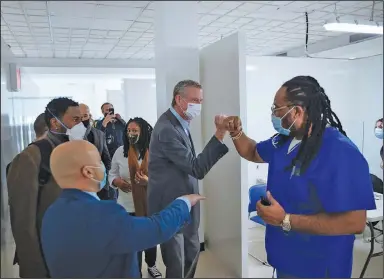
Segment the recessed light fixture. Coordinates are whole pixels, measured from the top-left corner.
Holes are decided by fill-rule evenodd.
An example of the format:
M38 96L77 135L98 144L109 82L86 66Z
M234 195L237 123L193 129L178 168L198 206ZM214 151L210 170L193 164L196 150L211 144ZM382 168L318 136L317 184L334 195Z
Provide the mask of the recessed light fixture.
M332 22L328 22L323 26L327 31L344 32L353 33L374 34L383 35L383 25L372 21L362 22L364 21L343 22L339 22L341 21L337 20Z

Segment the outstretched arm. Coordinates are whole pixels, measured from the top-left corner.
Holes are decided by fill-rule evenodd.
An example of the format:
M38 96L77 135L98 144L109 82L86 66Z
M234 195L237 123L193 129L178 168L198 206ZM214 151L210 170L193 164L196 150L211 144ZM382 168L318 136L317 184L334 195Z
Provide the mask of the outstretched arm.
M115 226L119 227L117 235L114 235L112 241L112 250L116 253L128 253L144 250L155 246L168 240L178 232L190 219L190 209L193 204L186 198L178 198L165 209L158 213L150 217L131 217L122 207L119 216L116 220Z

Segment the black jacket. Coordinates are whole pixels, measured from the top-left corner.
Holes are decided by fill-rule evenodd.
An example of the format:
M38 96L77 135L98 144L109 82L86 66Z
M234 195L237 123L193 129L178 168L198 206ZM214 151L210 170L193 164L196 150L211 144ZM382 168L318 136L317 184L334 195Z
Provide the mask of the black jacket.
M88 127L84 137L85 138L91 143L95 145L99 152L101 156L102 161L104 164L108 173L111 167L111 156L110 156L106 141L105 134L101 131L97 129L90 126Z
M107 128L102 125L102 123L104 119L97 121L95 128L105 133L106 142L107 144L110 156L112 158L117 148L123 145L123 141L125 130L125 128L126 124L124 120L120 119L116 119L116 122L112 123L111 122L107 124Z
M111 156L110 156L105 137L105 134L101 131L93 127L88 126L85 134L84 139L87 139L90 143L94 144L99 151L101 156L102 161L105 166L107 175L111 167ZM118 192L110 186L107 179L107 184L98 194L99 198L103 200L117 200Z

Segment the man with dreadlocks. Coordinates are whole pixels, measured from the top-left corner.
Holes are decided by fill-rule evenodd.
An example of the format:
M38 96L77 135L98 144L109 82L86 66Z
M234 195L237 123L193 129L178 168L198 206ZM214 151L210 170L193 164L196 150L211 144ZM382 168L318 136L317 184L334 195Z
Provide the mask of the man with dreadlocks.
M261 199L257 204L258 215L267 223L266 232L266 248L268 261L276 270L278 277L328 278L335 277L346 278L351 276L354 239L354 234L362 233L365 227L366 217L366 210L375 209L375 201L367 162L358 149L346 135L338 118L331 108L330 101L317 80L309 76L297 76L283 84L276 94L272 108L272 124L278 133L268 140L257 143L246 136L242 130L240 118L231 116L223 120L223 126L229 131L239 155L250 161L269 164L267 201Z
M140 117L137 117L129 120L125 127L123 139L123 145L118 148L113 156L111 169L109 173L109 181L112 186L117 188L122 191L118 198L118 203L124 207L130 215L139 217L148 216L147 209L148 158L148 152L149 144L153 128L149 123ZM161 279L162 275L156 266L157 250L157 246L145 250L145 260L148 266L148 272L151 277ZM141 250L138 254L139 269L141 275L142 259L142 254Z

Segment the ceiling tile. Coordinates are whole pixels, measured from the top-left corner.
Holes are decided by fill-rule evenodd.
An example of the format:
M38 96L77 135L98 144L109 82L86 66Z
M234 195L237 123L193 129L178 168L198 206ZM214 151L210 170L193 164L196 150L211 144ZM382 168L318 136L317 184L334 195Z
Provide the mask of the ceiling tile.
M93 29L106 30L127 30L133 23L133 21L113 20L99 19L95 19L91 25Z
M49 21L47 16L28 16L27 18L30 23L34 23L32 22L39 23L48 23Z
M227 15L229 16L242 17L247 15L248 13L249 15L249 12L241 11L237 9L235 10L234 10L228 13Z
M46 9L42 10L29 10L27 9L26 11L27 15L32 16L47 16L47 11Z
M242 4L240 1L225 1L221 3L218 7L219 9L226 10L232 10L236 8Z
M119 7L106 6L102 7L99 7L96 11L94 17L100 19L105 19L124 20L136 20L141 13L141 9L137 8Z
M67 2L57 1L50 1L49 8L50 14L54 16L66 17L70 17L72 18L77 17L81 18L79 17L85 18L94 16L96 5L90 4L85 4L74 1L69 4ZM103 10L101 9L96 9L99 10Z
M218 15L222 15L226 14L231 10L223 10L219 9L215 9L211 11L210 14Z
M238 7L237 10L249 13L253 12L257 10L263 6L261 3L255 3L255 1L251 2L253 3L246 3Z
M26 9L34 10L38 10L45 9L46 5L45 1L19 1L20 4ZM49 2L52 3L52 1Z
M235 17L225 16L220 17L218 20L217 18L217 22L230 23L234 22L234 20L235 22L237 18Z
M1 10L2 13L7 14L23 14L23 11L18 7L2 7ZM5 2L4 0L3 2Z
M12 22L25 22L25 18L24 15L8 14L2 14L2 15L7 22L11 21Z
M92 22L92 19L86 18L74 18L70 20L64 17L52 16L51 17L51 21L52 27L71 28L89 28Z
M130 27L134 28L141 29L145 30L151 27L153 25L150 23L144 23L140 22L136 22Z

